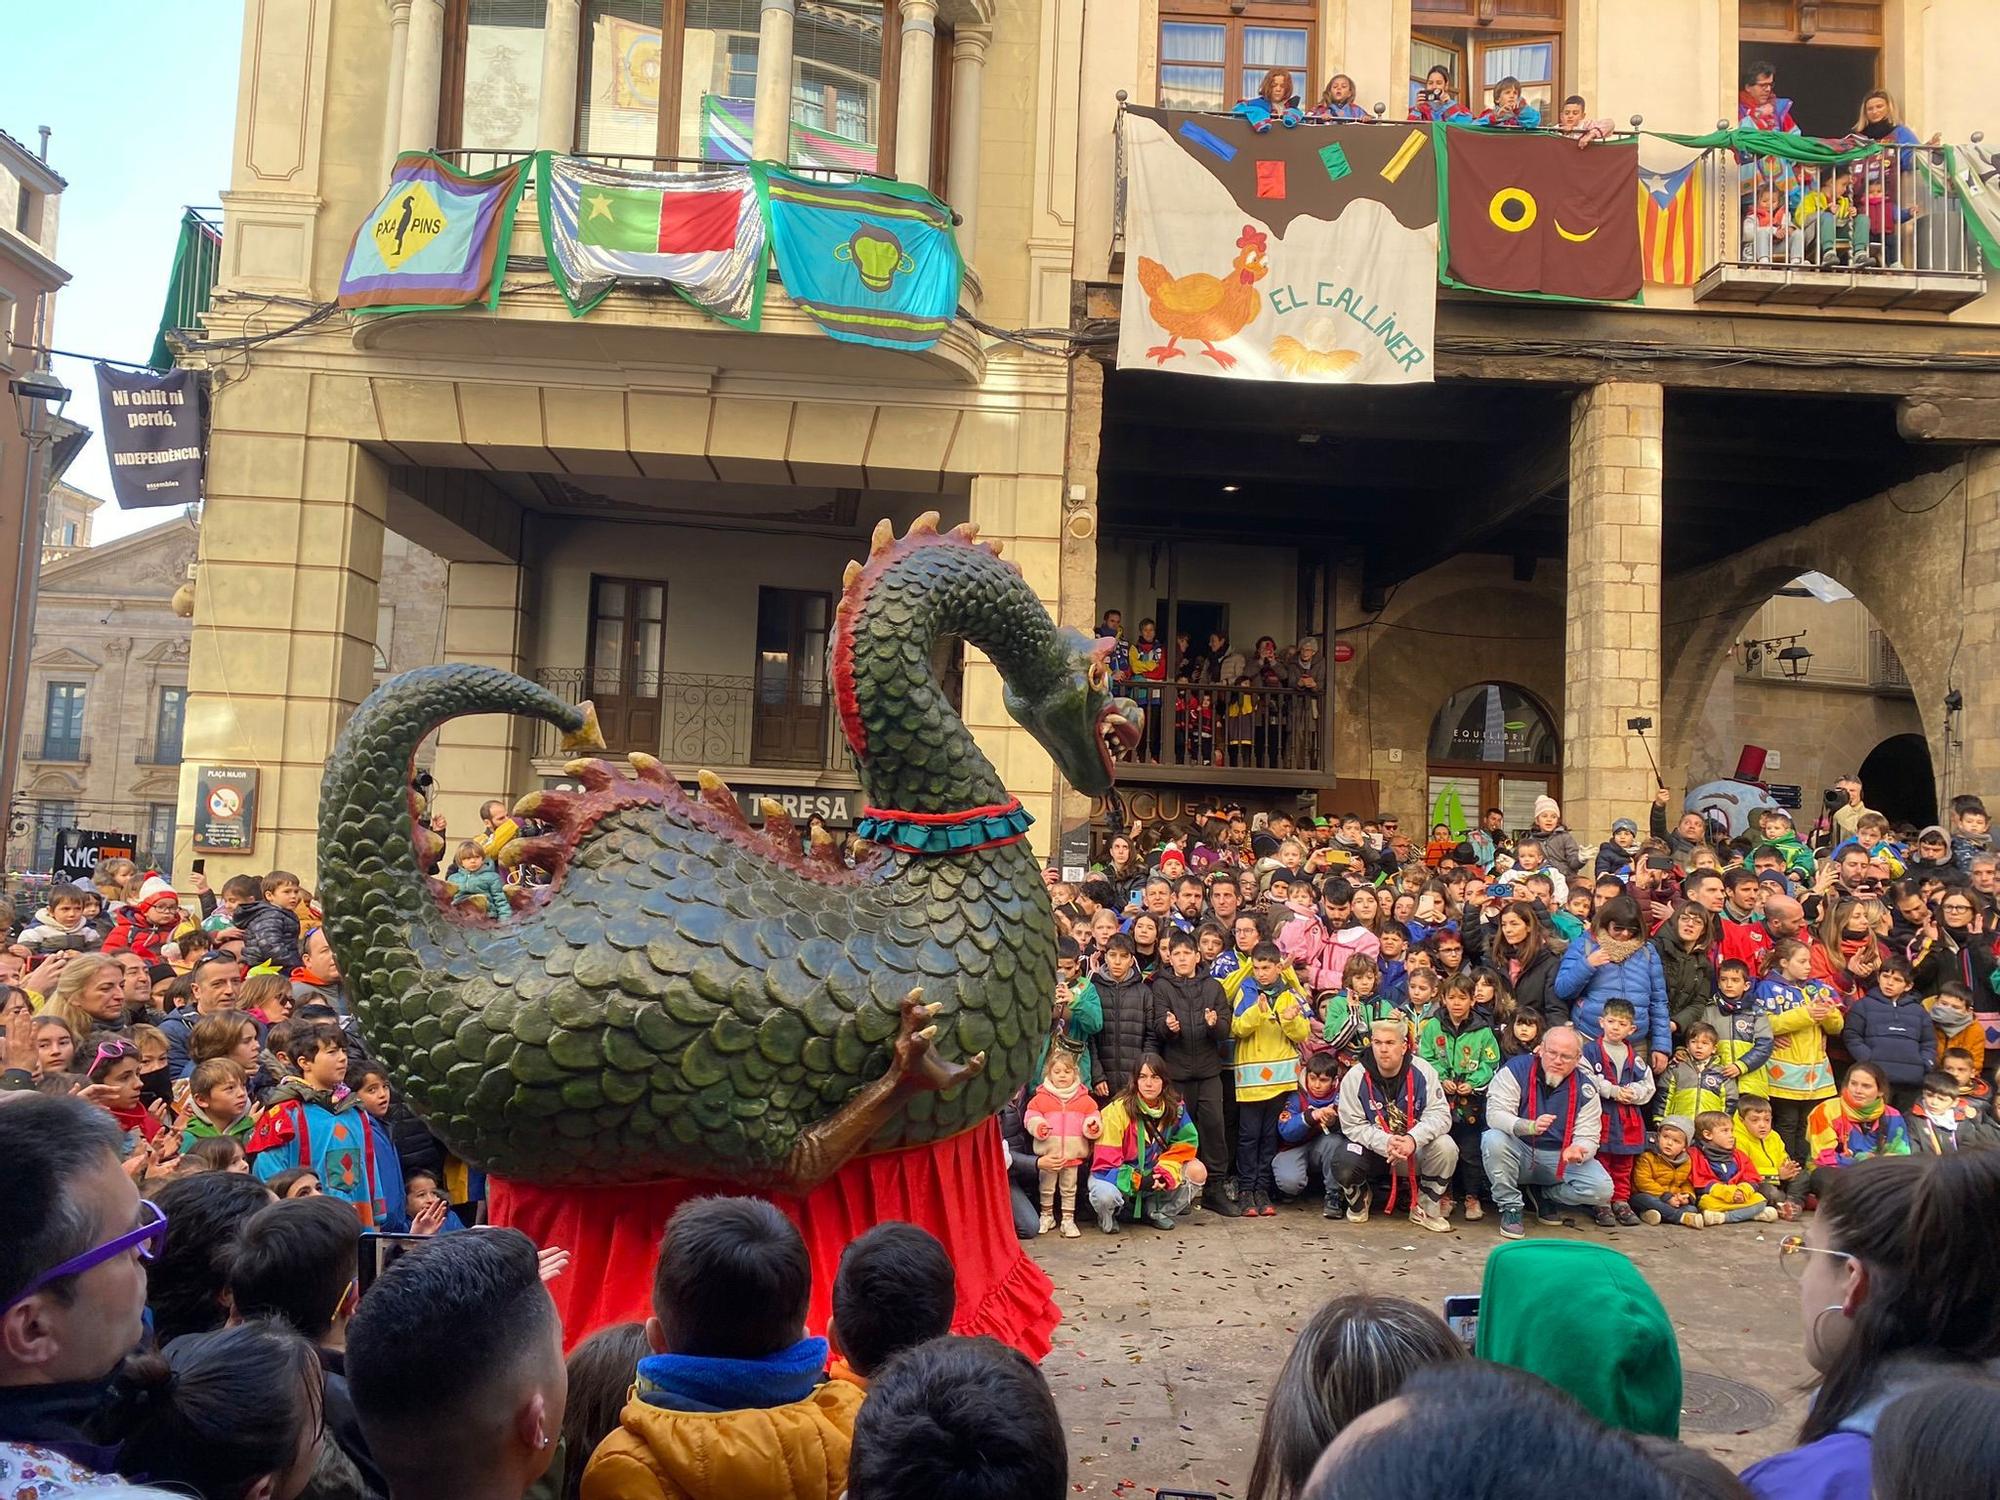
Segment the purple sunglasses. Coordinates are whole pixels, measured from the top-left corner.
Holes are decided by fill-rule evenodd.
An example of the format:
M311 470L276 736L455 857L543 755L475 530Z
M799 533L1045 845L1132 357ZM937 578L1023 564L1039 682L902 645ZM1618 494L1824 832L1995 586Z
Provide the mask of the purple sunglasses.
M11 1298L0 1310L4 1313L57 1281L82 1274L134 1248L142 1261L149 1262L163 1249L168 1225L167 1217L152 1201L142 1199L139 1204L143 1221L138 1227L57 1265L37 1276Z

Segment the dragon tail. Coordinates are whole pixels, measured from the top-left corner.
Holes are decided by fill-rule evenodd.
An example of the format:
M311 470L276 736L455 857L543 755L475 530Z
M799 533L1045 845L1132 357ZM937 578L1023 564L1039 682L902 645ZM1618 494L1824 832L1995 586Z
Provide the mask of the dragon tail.
M541 686L497 668L450 663L403 673L382 684L360 705L340 735L324 776L319 814L319 882L329 937L364 1028L369 1028L373 1006L367 979L420 968L415 948L421 933L438 946L455 946L454 928L429 887L427 874L442 841L417 821L422 805L410 785L414 754L424 738L449 719L480 713L525 714L563 729L566 748L602 749L592 706L566 703Z

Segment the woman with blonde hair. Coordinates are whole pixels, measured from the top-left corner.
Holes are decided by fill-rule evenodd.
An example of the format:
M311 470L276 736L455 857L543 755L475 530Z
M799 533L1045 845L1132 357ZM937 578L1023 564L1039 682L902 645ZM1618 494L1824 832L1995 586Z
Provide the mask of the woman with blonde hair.
M1336 73L1331 77L1313 109L1308 112L1308 118L1319 120L1367 120L1373 117L1358 101L1356 87L1351 77L1343 73Z
M53 995L48 998L42 1013L63 1019L74 1034L79 1052L85 1052L95 1030L121 1036L124 1032L124 971L116 957L99 953L74 955L63 970Z

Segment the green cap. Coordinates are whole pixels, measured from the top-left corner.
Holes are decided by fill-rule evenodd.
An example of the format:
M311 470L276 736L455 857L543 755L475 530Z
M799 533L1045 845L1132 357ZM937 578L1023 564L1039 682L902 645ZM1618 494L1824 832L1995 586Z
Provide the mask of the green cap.
M1528 1371L1556 1385L1605 1423L1629 1432L1679 1438L1683 1371L1672 1325L1655 1292L1626 1257L1604 1245L1574 1241L1528 1240L1498 1246L1486 1260L1475 1357Z

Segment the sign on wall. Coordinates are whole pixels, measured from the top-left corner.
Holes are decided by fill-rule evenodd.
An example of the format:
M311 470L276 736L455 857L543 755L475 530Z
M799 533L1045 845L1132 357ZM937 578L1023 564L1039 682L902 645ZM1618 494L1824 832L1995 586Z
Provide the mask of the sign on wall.
M818 816L829 830L843 831L853 829L859 818L860 792L850 789L828 789L762 785L738 785L731 782L731 787L746 818L753 824L761 824L763 817L760 803L766 798L776 801L801 829L812 816ZM546 777L544 789L580 793L586 790L579 781L565 777ZM698 793L697 783L689 780L681 784L691 797Z
M115 369L100 364L97 368L103 433L116 502L123 509L190 505L202 499L203 459L202 381L199 372L183 368L163 372Z
M204 765L196 767L196 798L192 840L194 849L213 851L245 851L254 847L258 774L254 767Z
M55 857L52 873L53 878L87 886L96 866L102 860L115 858L134 859L138 842L133 834L67 828L58 830Z

